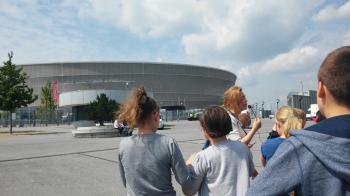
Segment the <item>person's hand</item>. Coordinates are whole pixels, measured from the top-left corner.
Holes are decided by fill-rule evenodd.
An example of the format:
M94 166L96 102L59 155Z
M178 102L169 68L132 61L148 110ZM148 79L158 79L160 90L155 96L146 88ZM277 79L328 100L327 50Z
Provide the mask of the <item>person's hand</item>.
M187 158L186 165L191 165L193 161L195 156L197 153L193 153L193 155L192 153L188 159Z
M255 118L253 125L252 129L253 127L253 130L257 130L256 131L261 128L262 125L261 120L260 118Z
M252 175L252 179L253 179L259 174L257 170L255 168Z
M247 145L248 148L252 148L254 146L255 142L253 143L251 143Z

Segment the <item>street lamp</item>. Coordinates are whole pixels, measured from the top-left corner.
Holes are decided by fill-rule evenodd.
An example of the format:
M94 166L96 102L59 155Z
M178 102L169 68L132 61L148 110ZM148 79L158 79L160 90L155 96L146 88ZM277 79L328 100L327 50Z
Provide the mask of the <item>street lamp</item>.
M265 114L264 116L264 101L262 101L262 111L261 109L262 113L261 117L264 118Z
M304 95L303 88L303 83L304 82L300 81L301 85L301 91L302 89L301 94L302 95Z
M278 106L278 105L280 101L277 97L276 102L277 108L276 112L277 111L279 107Z

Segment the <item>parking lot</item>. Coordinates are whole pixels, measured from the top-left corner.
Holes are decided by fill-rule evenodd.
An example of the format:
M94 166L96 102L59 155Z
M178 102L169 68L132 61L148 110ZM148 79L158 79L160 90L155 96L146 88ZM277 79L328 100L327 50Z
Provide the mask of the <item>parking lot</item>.
M52 195L72 195L76 196L95 195L126 195L125 189L120 181L117 158L118 147L122 138L118 137L110 138L74 138L71 132L73 127L68 126L50 127L42 127L14 128L15 133L21 132L23 134L12 135L0 133L0 184L1 195L12 196L24 195L29 196ZM198 121L171 121L173 122L166 122L166 128L157 132L173 137L177 140L186 160L190 154L200 150L204 141L200 131ZM260 143L265 140L273 124L273 120L268 119L264 119L262 129L255 137L253 143L257 142L251 149L253 153L255 164L258 170L261 170L261 166L258 160L260 152ZM179 187L174 180L174 185L178 195L182 195ZM1 133L8 129L0 129Z

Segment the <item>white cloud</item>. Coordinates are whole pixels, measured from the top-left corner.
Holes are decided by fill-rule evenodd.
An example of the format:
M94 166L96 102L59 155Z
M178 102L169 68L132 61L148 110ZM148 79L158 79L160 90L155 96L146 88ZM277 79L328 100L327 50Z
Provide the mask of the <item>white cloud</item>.
M295 41L302 35L305 29L306 20L309 16L311 11L318 5L319 1L307 1L302 3L298 1L251 1L230 1L225 9L223 9L220 16L212 15L204 16L206 22L204 31L183 35L182 40L186 53L193 56L206 58L229 59L240 62L252 62L272 57L276 54L290 49ZM211 5L209 2L207 11L210 13Z
M79 10L78 13L84 18L94 18L117 27L126 29L142 37L158 38L163 37L175 36L180 39L185 52L188 56L201 59L216 59L233 60L239 62L252 62L269 58L281 52L287 51L292 47L294 42L303 34L306 22L311 13L323 0L312 0L308 1L294 0L277 1L273 0L260 1L250 0L243 1L237 0L228 1L190 0L146 0L142 1L134 0L90 0L89 2L76 0L69 4L74 5Z
M94 18L107 24L110 24L127 29L136 34L143 37L151 37L153 38L163 36L178 36L184 33L191 32L201 27L201 23L199 15L203 13L201 10L203 6L201 1L191 0L146 0L142 1L136 0L90 0L88 5L86 1L76 0L73 2L66 0L66 5L75 6L79 11L80 16L84 18ZM80 5L83 2L84 6Z
M318 49L310 46L306 46L301 48L296 48L286 53L280 54L269 60L264 63L255 65L259 70L260 72L265 73L283 72L296 71L306 69L311 66L313 65L319 60L320 52Z
M260 63L256 63L251 65L240 68L238 72L238 77L239 83L246 85L253 84L256 82L253 78L258 78L271 77L267 75L274 74L284 74L288 73L289 76L298 75L306 71L314 70L316 66L320 63L323 53L317 48L310 46L304 46L306 47L296 48L291 50L285 53L282 53L270 59Z
M253 73L250 67L244 67L240 69L239 69L237 73L237 80L236 84L240 86L245 86L245 87L249 86L253 86L257 84L258 83L256 75L256 73Z
M348 20L349 22L350 16L350 1L347 2L337 8L335 4L329 5L328 5L323 9L318 12L313 18L314 21L319 22L329 22L339 20Z

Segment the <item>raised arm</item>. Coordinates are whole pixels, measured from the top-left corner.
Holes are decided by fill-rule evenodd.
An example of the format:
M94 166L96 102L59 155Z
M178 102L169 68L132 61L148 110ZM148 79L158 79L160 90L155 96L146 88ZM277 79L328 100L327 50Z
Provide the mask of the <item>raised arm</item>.
M252 128L247 134L248 135L243 136L243 139L242 137L241 142L247 145L248 146L255 134L258 130L259 129L261 128L261 119L257 118L254 121Z

